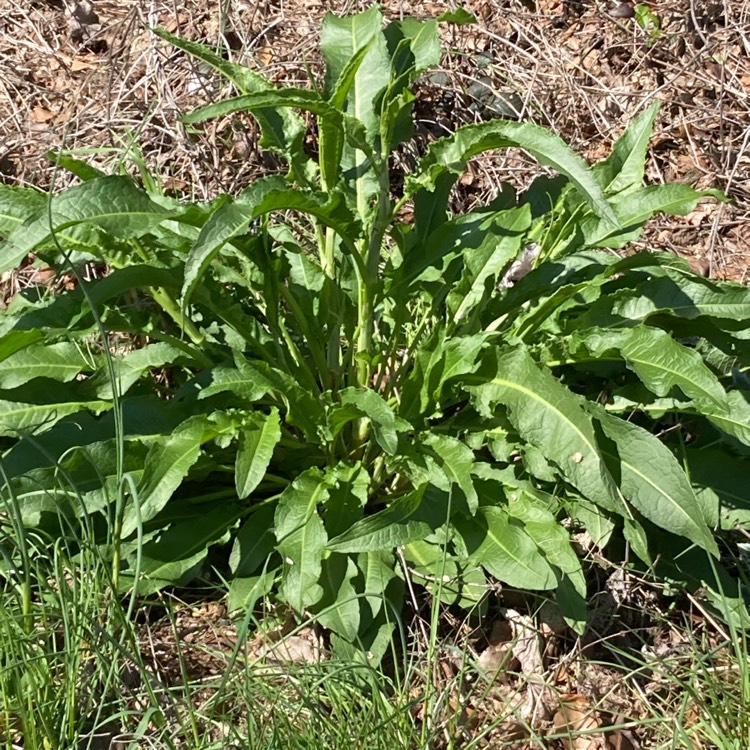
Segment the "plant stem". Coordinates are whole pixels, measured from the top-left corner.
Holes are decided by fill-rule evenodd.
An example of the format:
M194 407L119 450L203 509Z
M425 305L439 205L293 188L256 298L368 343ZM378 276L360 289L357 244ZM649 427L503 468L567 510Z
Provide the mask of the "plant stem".
M199 346L203 344L204 337L193 323L187 317L184 311L168 291L162 287L150 287L148 290L152 297L157 303L189 337L193 343ZM155 257L138 239L133 239L132 243L141 259L148 263L154 261Z
M165 289L160 287L151 287L149 290L153 298L160 306L188 336L194 344L198 346L202 345L204 341L204 337L190 319L186 316L185 312Z
M369 386L371 377L372 341L375 326L374 313L374 300L377 287L383 240L391 217L391 209L389 175L387 166L377 161L374 165L378 174L379 189L376 215L369 232L369 238L365 253L364 276L360 283L359 318L359 334L357 344L357 353L371 355L359 358L357 383L362 387Z

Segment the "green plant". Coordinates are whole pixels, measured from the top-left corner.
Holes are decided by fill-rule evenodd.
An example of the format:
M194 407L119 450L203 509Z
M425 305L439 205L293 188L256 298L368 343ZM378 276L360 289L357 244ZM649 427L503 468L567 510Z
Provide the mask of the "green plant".
M653 45L660 37L662 33L661 28L661 17L648 4L640 3L634 7L634 16L637 23L646 34L648 38L649 45Z
M706 195L685 185L643 185L644 165L656 104L636 118L605 160L589 167L554 134L530 122L493 121L465 127L429 145L397 194L391 192L391 156L413 136L411 83L440 58L438 23L466 18L384 22L377 7L349 18L325 17L320 41L327 72L321 86L275 89L261 77L200 45L157 31L161 37L212 66L234 84L240 95L190 113L186 125L245 110L259 120L263 146L285 159L289 174L263 177L235 197L224 195L205 205L164 197L152 179L146 191L125 175L101 175L67 155L57 159L82 181L48 200L36 191L0 187L1 268L10 269L31 252L64 271L91 260L106 262L110 274L55 296L32 289L17 295L0 319L0 429L5 473L25 524L61 534L59 517L88 516L110 548L115 585L148 593L170 584L186 584L212 563L229 579L230 605L247 608L271 592L299 612L315 613L340 653L383 655L401 607L404 579L395 554L439 601L470 607L482 603L488 574L522 590L553 591L568 622L580 631L585 620L586 583L570 528L585 528L594 544L616 552L623 539L644 565L669 566L663 574L701 584L718 549L712 531L747 503L746 476L750 423L746 376L750 290L701 278L673 255L644 253L624 257L612 252L636 237L655 212L686 214ZM557 175L540 174L521 193L504 183L490 204L456 216L449 210L452 188L472 156L505 147L521 147ZM301 110L315 116L318 151L308 153ZM413 207L413 223L400 219L406 205Z

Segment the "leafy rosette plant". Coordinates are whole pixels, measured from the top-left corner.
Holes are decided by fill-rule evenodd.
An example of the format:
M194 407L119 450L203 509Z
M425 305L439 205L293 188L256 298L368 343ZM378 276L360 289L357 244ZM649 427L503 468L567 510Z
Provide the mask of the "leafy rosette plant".
M580 631L586 621L586 581L572 533L585 530L588 544L616 552L625 541L639 563L677 580L708 581L718 552L714 530L746 520L750 409L747 377L750 290L702 278L671 254L617 254L655 213L687 214L702 197L723 195L679 185L643 185L644 163L657 105L644 109L602 162L590 167L557 136L532 122L494 121L467 126L428 146L396 196L391 191L392 154L414 137L411 84L440 59L439 23L461 18L387 23L377 8L349 17L326 16L320 33L326 78L318 87L281 89L203 46L157 31L158 35L219 71L238 93L184 117L190 127L212 118L250 111L262 129L262 146L284 158L289 173L261 178L236 196L223 195L208 204L180 202L122 175L103 175L66 155L57 158L81 183L49 198L33 190L0 187L1 268L11 269L30 253L64 270L95 258L111 272L56 295L30 290L17 294L0 320L0 427L4 480L16 520L56 535L85 524L110 548L116 585L148 593L170 584L184 585L212 564L228 579L232 607L250 607L268 593L318 619L341 652L383 654L402 605L405 573L445 604L473 607L483 603L490 576L513 588L552 593L569 624ZM489 204L455 215L450 208L451 191L470 158L509 146L523 149L545 167L522 193L503 183ZM307 152L302 112L317 122L317 154Z

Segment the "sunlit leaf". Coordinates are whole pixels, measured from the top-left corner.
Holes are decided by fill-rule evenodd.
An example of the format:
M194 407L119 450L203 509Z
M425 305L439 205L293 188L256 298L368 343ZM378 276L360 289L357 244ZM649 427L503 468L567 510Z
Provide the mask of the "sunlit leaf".
M319 601L324 593L320 580L327 537L323 522L318 513L318 506L326 500L330 479L316 469L311 469L300 475L280 496L275 515L275 533L278 541L277 550L283 560L283 575L282 590L285 600L298 611Z
M464 520L458 525L469 552L471 562L480 565L499 580L516 587L540 590L554 588L557 582L554 571L537 545L523 528L512 523L506 511L499 507L482 507L474 518Z
M600 408L593 412L605 435L613 442L613 447L604 447L613 468L619 475L619 485L625 498L644 516L663 529L690 539L711 554L718 556L718 549L686 474L669 449L650 433L634 424L607 414Z
M597 215L608 221L614 230L618 225L618 221L598 184L583 160L568 147L563 140L544 128L528 122L495 121L462 127L453 134L433 143L419 163L416 172L407 178L407 190L413 193L419 186L431 190L440 174L447 170L458 175L462 174L469 159L486 151L516 146L525 149L542 164L551 167L570 178Z
M625 508L614 482L602 458L590 416L582 409L578 400L548 372L541 370L525 349L511 349L498 353L494 372L483 384L470 386L475 405L481 413L491 416L495 405L502 404L508 408L508 418L523 438L540 449L559 466L566 478L586 496L602 507L620 512ZM477 381L480 376L471 376Z
M250 495L263 479L270 463L275 448L281 437L281 433L278 410L273 407L268 415L260 414L250 419L248 424L242 427L239 432L239 441L235 469L235 482L239 498L244 498Z
M49 211L44 210L15 229L1 248L0 270L6 270L14 266L27 254L49 239L54 233L64 248L66 241L65 230L80 224L93 224L121 238L133 237L144 233L174 213L156 203L128 177L106 176L74 186L52 197Z

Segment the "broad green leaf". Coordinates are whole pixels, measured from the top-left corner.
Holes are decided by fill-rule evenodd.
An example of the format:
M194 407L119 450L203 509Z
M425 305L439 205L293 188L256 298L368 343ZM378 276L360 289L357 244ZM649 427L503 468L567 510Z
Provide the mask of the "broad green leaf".
M710 280L691 275L678 274L666 269L663 274L645 280L633 289L624 289L618 294L607 295L596 303L576 321L576 328L597 327L615 328L647 321L652 315L663 314L687 320L693 320L700 317L710 318L719 328L737 327L737 321L750 320L750 289L743 285Z
M474 452L458 439L448 435L440 435L436 433L427 433L424 439L424 443L434 454L438 465L442 470L449 484L449 486L443 489L450 490L450 484L455 484L462 491L469 514L475 513L478 506L478 498L472 477L472 471L474 463Z
M747 459L731 456L725 450L705 449L699 450L687 448L686 452L686 467L708 523L712 526L727 530L737 525L750 528L750 484L747 479L750 474L750 463Z
M72 343L62 342L46 345L41 343L31 344L0 362L0 388L7 389L17 387L37 377L43 377L62 382L68 382L84 371L91 371L91 359L85 356L79 347Z
M467 249L464 255L464 274L454 294L460 301L455 308L454 319L456 323L468 317L475 307L487 297L487 284L490 280L494 288L500 275L519 252L524 236L531 224L531 215L529 206L525 205L516 209L500 212L493 221L493 231L496 241L489 247L483 244L475 250Z
M674 534L686 537L710 553L718 557L718 548L687 477L682 468L670 451L660 440L641 427L608 414L601 407L594 410L592 404L592 410L603 432L613 443L604 449L612 465L612 473L619 472L619 485L625 498L645 517L658 526Z
M21 440L3 454L3 469L6 477L11 478L28 473L38 468L54 467L65 460L65 456L89 451L92 444L105 444L114 439L116 432L114 414L111 410L111 402L98 402L99 407L91 412L82 410L64 417L56 422L48 431L33 436L33 440ZM126 398L121 403L121 428L126 440L130 440L129 448L125 451L126 465L133 456L142 470L145 454L141 455L141 444L132 440L172 431L187 415L182 409L164 399L153 396ZM76 484L81 484L83 491L88 489L87 480L76 475L72 477ZM109 409L98 419L91 414ZM98 456L94 464L103 463ZM129 466L128 471L132 472L137 467Z
M322 188L329 190L337 184L344 141L346 136L344 126L346 118L339 107L323 99L314 91L289 87L284 89L263 91L223 100L197 109L182 118L184 123L191 124L214 118L225 117L236 112L247 111L256 116L262 126L270 111L286 108L297 108L314 114L318 117L319 159L323 182ZM305 180L297 179L300 183L305 184Z
M520 147L527 151L542 164L548 166L565 175L573 182L596 214L610 223L613 229L618 226L618 221L601 189L583 160L569 148L561 138L542 127L528 122L495 121L486 123L468 125L458 129L455 133L432 144L420 161L414 174L407 177L406 192L411 194L421 187L429 190L434 188L438 176L447 170L458 175L462 174L469 159L489 150L510 147Z
M460 25L472 24L477 22L476 16L463 8L457 8L443 12L436 20L440 22L450 23Z
M727 394L712 371L707 367L699 353L679 343L668 333L660 329L641 325L633 328L616 330L598 329L576 332L574 339L580 338L591 353L600 359L608 350L618 350L628 365L651 391L662 397L668 396L676 386L688 397L700 404L705 404L710 407L722 409L726 403Z
M525 303L530 302L533 309L565 287L570 288L572 296L593 283L601 285L617 274L639 268L651 268L674 267L678 270L689 271L687 264L672 253L658 253L643 252L624 258L598 250L585 250L557 259L552 263L546 262L533 269L502 296L491 302L491 311L494 316L501 316L509 313L515 316ZM601 325L601 321L589 322L590 327Z
M89 400L77 399L74 394L62 393L59 386L50 393L48 398L42 403L33 403L17 401L9 399L7 393L0 403L0 436L17 437L24 434L38 434L47 430L64 417L82 411L86 411L96 414L112 407L109 401ZM52 382L44 385L48 389L56 384ZM53 392L57 398L53 397Z
M376 617L381 613L389 584L397 576L395 571L396 567L394 556L391 550L380 550L360 553L357 557L357 562L363 582L362 589L366 602L369 606L372 617Z
M164 508L187 475L190 469L199 458L202 444L211 437L211 424L206 416L200 415L190 418L177 427L173 433L164 439L154 443L146 458L143 476L137 487L136 495L131 499L126 509L122 526L122 538L126 538L136 531L139 525L151 520Z
M327 96L331 95L347 67L360 50L366 47L367 51L356 71L346 98L346 112L349 117L362 124L364 138L369 150L374 146L381 129L379 113L377 109L378 95L390 82L390 65L385 39L382 32L383 19L379 8L375 5L367 11L343 19L329 13L324 17L321 28L320 48L326 64L325 91ZM348 182L353 182L357 215L363 220L368 214L370 197L380 191L377 179L367 165L368 158L365 151L345 145L341 158L341 168Z
M548 562L555 567L558 580L556 595L556 602L568 625L579 634L583 633L586 627L587 613L586 599L587 591L585 576L578 556L572 546L570 537L567 531L557 520L551 511L525 491L511 493L508 508L510 516L522 521L524 529L543 552Z
M405 18L401 20L395 20L388 24L384 32L388 44L394 70L395 77L404 77L408 83L418 74L439 64L441 51L438 24L436 20L422 21L411 18Z
M726 400L719 408L701 403L699 411L704 415L717 427L725 433L738 440L746 446L750 446L750 403L746 394L738 390L733 390L726 394Z
M624 386L614 388L605 405L607 411L614 414L626 415L630 413L639 411L648 414L651 418L659 419L667 413L691 412L694 408L690 401L683 398L670 397L660 398L656 396L640 382L627 382Z
M227 608L230 613L241 611L250 611L254 609L258 601L270 593L275 582L276 570L263 572L259 576L235 578L230 581L227 588Z
M188 365L194 363L191 357L184 349L165 342L157 342L129 352L123 357L113 358L113 364L118 394L122 396L131 388L146 371L177 363ZM97 395L101 398L112 398L113 390L109 372L105 370L102 373L102 385L97 388Z
M655 214L664 213L671 215L686 215L694 209L700 199L707 197L712 197L726 202L726 197L718 190L697 191L685 184L647 185L633 192L623 193L610 199L609 203L617 218L620 229L613 228L609 221L594 217L584 219L579 226L584 238L584 244L589 247L600 247L619 248L638 237L645 223Z
M566 506L571 517L582 523L596 548L602 549L607 546L615 529L615 523L607 512L583 498L577 498L566 501Z
M86 181L105 176L107 173L95 167L90 163L74 157L69 153L61 151L48 150L45 155L47 159L57 166L61 167L77 177L82 181Z
M660 109L660 102L654 102L635 119L630 124L614 145L611 154L604 160L596 164L592 170L599 181L602 188L608 193L618 193L642 186L647 150L652 133L654 121Z
M418 238L426 248L430 248L429 244L425 244L425 240L436 230L448 220L448 209L451 192L456 179L454 175L446 172L438 176L432 190L421 189L416 192L413 199L414 207L414 229Z
M35 343L44 337L43 331L36 329L29 329L25 330L13 329L0 338L0 362L3 362L16 353Z
M47 201L47 196L42 192L35 189L12 186L0 183L0 238L8 236L15 229L32 216L42 210ZM0 265L6 266L4 258L0 260Z
M181 280L177 272L149 265L134 264L125 268L112 270L106 277L86 284L87 296L80 303L82 309L89 310L89 302L92 307L98 310L107 302L134 289L146 289L156 286L177 291L180 287Z
M51 517L61 516L54 523L58 529L53 533L60 533L60 520L64 515L68 521L75 518L98 522L100 513L109 516L117 501L122 473L126 473L137 481L141 473L146 450L138 444L130 444L120 463L115 439L107 439L86 444L83 438L80 446L56 445L55 437L65 439L64 427L75 421L84 429L93 424L95 431L98 425L92 417L87 420L75 415L74 419L62 420L48 432L30 441L22 441L3 457L3 478L13 490L25 524L46 527L44 516ZM51 445L53 453L44 455ZM24 451L24 445L32 450Z
M27 254L56 234L61 244L65 246L65 230L80 224L93 224L120 238L139 236L175 213L154 202L129 177L107 176L76 185L52 197L49 211L43 210L35 217L30 219L11 234L2 248L2 259L0 269L5 270L14 266Z
M454 336L446 337L444 327L434 333L427 345L418 348L415 366L404 386L404 394L401 400L401 415L406 418L419 414L426 418L434 417L434 412L439 409L444 386L463 375L475 372L479 366L479 354L486 346L489 338L487 334L481 333L468 336Z
M347 531L330 540L327 545L329 550L337 552L367 552L392 549L424 537L447 521L445 510L447 498L443 492L429 485L423 486L395 500L386 508L353 524Z
M239 442L235 467L235 483L238 495L242 499L248 497L263 479L270 463L275 448L281 437L281 432L278 409L272 408L269 414L257 413L251 416L247 425L240 429L239 436Z
M306 130L303 120L287 108L255 110L254 115L261 127L261 146L282 155L289 161L292 172L300 179L310 175L309 160L304 151L303 143ZM256 93L275 90L272 84L249 68L228 61L206 46L198 43L176 37L162 29L154 29L154 33L180 49L208 64L233 83L242 94Z
M152 28L153 33L179 49L208 64L233 84L238 89L244 93L249 93L257 91L274 90L273 85L261 76L247 67L232 62L221 56L212 48L199 43L178 37L161 28Z
M367 504L370 481L370 476L359 462L352 465L342 463L334 467L332 474L335 481L330 488L323 515L324 524L329 538L345 532L355 522L362 518L364 509Z
M433 596L439 596L441 601L449 605L457 605L466 609L473 607L482 600L487 591L487 581L481 569L475 566L462 566L456 559L444 553L443 546L417 539L404 547L404 556L413 566L411 572L415 580L425 586Z
M318 115L318 138L319 160L321 179L321 186L324 191L331 191L337 186L341 172L341 164L345 144L346 134L343 127L342 118L338 111L334 110L326 115Z
M373 390L365 389L348 388L339 392L340 403L345 406L354 406L363 415L367 417L370 421L376 441L385 452L392 455L396 453L398 445L395 416L393 411L378 393Z
M179 513L176 507L172 513L173 520L158 538L145 544L140 554L140 577L135 586L139 594L147 595L170 585L185 585L199 573L212 546L225 543L229 537L229 531L241 514L242 509L239 505L226 503L205 508L201 508L187 501L181 501Z
M211 382L199 393L199 400L221 393L230 392L249 403L256 403L269 394L285 407L286 420L303 430L307 439L311 441L317 441L319 426L326 420L322 403L317 399L288 374L263 362L247 360L237 355L235 367L222 366L214 368L211 372Z
M285 255L289 265L289 278L292 283L307 291L314 293L315 297L319 295L325 283L325 275L320 265L313 260L302 248L298 247L291 249L285 246Z
M325 502L331 479L313 467L297 477L280 496L275 516L275 532L277 540L277 550L283 561L283 580L281 588L284 598L296 611L300 612L319 601L324 593L320 580L327 537L323 522L318 513L318 506Z
M382 604L377 615L372 616L364 600L360 612L360 625L355 639L351 642L335 633L331 633L331 645L334 656L350 664L362 663L375 667L387 652L393 648L392 636L395 626L399 622L400 614L403 605L404 585L400 577L393 575L381 595ZM363 593L358 585L358 593Z
M352 57L348 61L341 70L330 94L329 101L330 105L337 111L342 111L345 107L348 96L358 71L361 66L365 56L369 51L370 43L360 47Z
M562 220L569 220L568 212L564 204L564 200L571 190L570 180L563 175L553 175L541 174L533 180L529 186L519 197L519 204L528 204L531 210L532 218L542 225L549 224L549 230L554 231L558 222ZM559 213L560 217L556 218Z
M481 270L482 260L491 257L496 245L504 240L508 240L509 229L504 225L504 212L482 210L460 215L449 221L439 223L434 232L422 243L416 243L406 252L404 261L394 274L394 284L390 290L392 295L399 296L399 286L413 287L415 281L439 281L452 284L455 277L470 254L476 255L475 271Z
M8 306L0 317L0 336L5 336L15 331L36 331L43 332L43 339L52 340L58 335L62 337L67 335L80 314L81 306L81 296L75 292L63 295L46 295L40 299L36 298L36 294L31 295L17 294L12 298Z
M257 181L237 197L236 201L223 204L209 219L189 253L185 266L185 274L182 291L183 303L187 302L215 256L228 241L247 230L251 223L262 215L279 210L293 210L311 214L343 236L347 236L350 230L349 223L351 218L342 204L340 196L336 195L332 198L321 194L300 191L283 187L283 181L274 175Z
M339 404L334 404L326 414L326 439L333 441L340 435L345 426L365 416L363 412L354 404L349 404L345 405Z
M323 591L323 596L315 605L316 618L321 625L349 641L355 641L359 629L360 621L360 601L352 581L358 574L357 566L351 556L335 553L323 560L320 581Z
M236 112L247 111L253 113L258 110L286 107L303 109L324 118L333 118L338 120L339 129L342 129L341 116L333 106L319 96L316 92L305 89L290 88L274 89L221 100L197 109L182 117L183 123L188 124L198 123L210 119L225 117Z
M233 575L239 577L251 576L261 568L274 550L276 541L274 527L275 504L268 503L260 506L246 519L237 532L229 559L229 565Z
M608 510L626 512L622 499L602 458L591 419L581 407L578 399L547 371L540 370L526 350L520 348L498 351L496 364L484 383L469 386L473 402L480 413L491 418L496 404L502 404L508 408L508 418L523 439L534 445L559 466L565 477L587 497ZM466 378L467 383L476 383L482 376L478 374Z
M286 189L285 181L277 176L267 176L256 181L238 196L237 201L227 201L220 205L203 227L197 240L191 249L185 265L185 272L183 284L183 299L186 304L192 291L211 262L222 246L234 237L245 232L254 218L253 209L262 202L266 195Z
M367 11L348 17L338 17L328 12L322 21L320 46L326 65L325 90L331 95L348 64L361 48L366 47L368 51L358 68L346 100L347 110L351 116L363 123L370 135L378 131L379 125L375 104L378 93L389 83L390 73L385 39L382 34L383 17L376 5Z
M455 524L462 536L470 555L470 562L482 566L497 579L514 587L538 590L546 590L556 587L557 579L554 571L534 541L522 527L513 523L504 509L497 507L482 507L474 518L465 518Z

